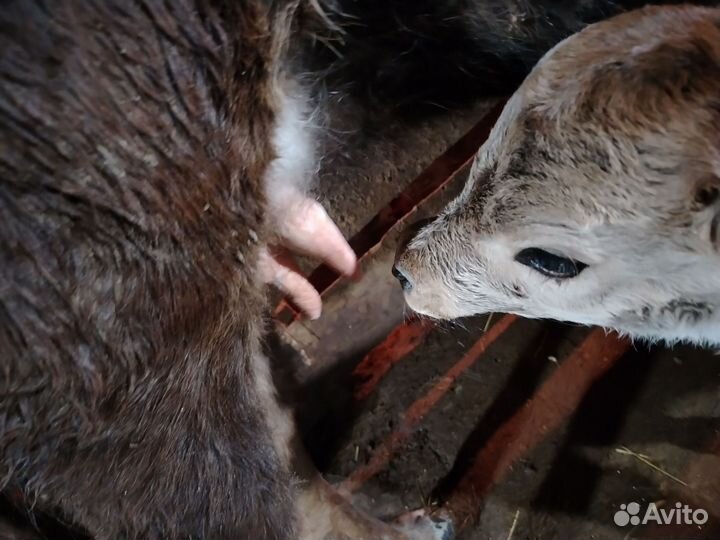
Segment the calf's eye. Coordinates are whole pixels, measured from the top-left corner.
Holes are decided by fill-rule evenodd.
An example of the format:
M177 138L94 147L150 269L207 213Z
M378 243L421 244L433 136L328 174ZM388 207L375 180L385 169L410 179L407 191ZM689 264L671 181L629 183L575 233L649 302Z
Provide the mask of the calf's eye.
M549 252L539 248L526 248L516 254L515 259L518 262L535 270L548 277L563 279L575 277L588 266L586 264L576 260Z

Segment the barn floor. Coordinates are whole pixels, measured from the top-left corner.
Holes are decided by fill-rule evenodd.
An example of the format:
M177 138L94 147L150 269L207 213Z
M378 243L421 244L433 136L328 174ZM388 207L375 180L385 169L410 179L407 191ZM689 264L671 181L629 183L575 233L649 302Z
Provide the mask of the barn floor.
M292 309L283 305L276 313L284 353L277 357L299 382L298 412L305 441L322 472L354 497L355 502L380 516L392 516L411 508L443 506L454 513L461 539L695 539L720 537L720 359L711 352L681 346L673 350L630 343L604 331L495 314L441 326L418 320L404 321L402 294L389 273L397 235L406 223L437 211L463 185L468 151L482 142L495 114L434 162L447 148L486 116L492 102L418 123L400 123L359 130L350 154L333 154L325 161L318 195L362 254L362 275L355 281L333 283L331 274L316 271L313 279L326 288L323 318L312 323L294 318ZM613 517L622 504L640 503L641 517L651 502L668 512L678 502L709 513L705 525L614 525Z

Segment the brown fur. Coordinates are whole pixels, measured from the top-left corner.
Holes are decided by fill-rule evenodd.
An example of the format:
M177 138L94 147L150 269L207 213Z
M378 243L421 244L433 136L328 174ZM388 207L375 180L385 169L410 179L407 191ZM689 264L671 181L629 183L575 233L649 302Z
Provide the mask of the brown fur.
M290 413L278 404L266 357L260 351L265 303L257 256L273 236L267 201L267 171L279 151L272 139L283 110L283 85L292 75L292 46L303 45L303 33L324 21L311 0L225 2L220 0L58 2L14 1L3 7L0 20L0 280L0 490L20 493L25 505L56 515L97 539L422 540L437 538L431 531L406 534L356 511L320 479L299 445ZM0 534L20 539L33 536L0 516Z
M18 486L42 507L60 507L64 516L101 538L286 538L293 527L289 470L277 454L258 402L253 365L263 361L258 349L264 300L254 272L259 239L265 235L263 173L273 155L268 136L273 122L272 75L280 50L275 40L281 8L260 2L226 4L222 13L202 2L116 2L39 4L19 1L3 7L0 40L0 205L4 223L0 240L0 354L3 360L0 382L0 448L3 484Z

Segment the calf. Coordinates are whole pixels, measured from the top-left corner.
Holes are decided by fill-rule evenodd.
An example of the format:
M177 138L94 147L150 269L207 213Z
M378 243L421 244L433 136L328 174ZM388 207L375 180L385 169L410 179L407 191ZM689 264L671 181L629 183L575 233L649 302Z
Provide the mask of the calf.
M509 101L485 145L479 150L463 193L435 219L425 225L398 254L394 272L402 282L408 306L430 317L451 318L491 311L507 311L528 317L549 318L608 327L636 337L718 345L720 334L720 9L683 6L645 8L588 27L549 51Z

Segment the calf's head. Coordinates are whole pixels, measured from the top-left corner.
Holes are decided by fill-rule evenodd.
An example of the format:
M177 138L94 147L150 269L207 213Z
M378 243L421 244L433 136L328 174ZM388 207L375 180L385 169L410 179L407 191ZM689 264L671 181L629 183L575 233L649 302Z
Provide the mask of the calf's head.
M632 335L660 339L720 343L720 10L681 7L643 9L594 25L568 39L547 54L507 104L489 138L476 157L463 192L438 217L423 226L398 253L394 272L404 287L407 304L421 314L444 319L500 310L536 318L549 318L610 327Z

